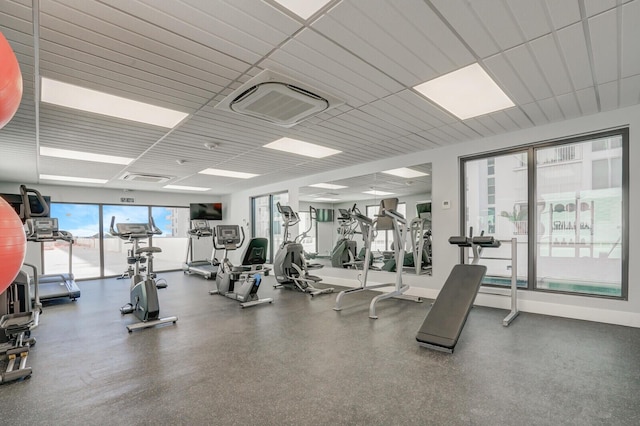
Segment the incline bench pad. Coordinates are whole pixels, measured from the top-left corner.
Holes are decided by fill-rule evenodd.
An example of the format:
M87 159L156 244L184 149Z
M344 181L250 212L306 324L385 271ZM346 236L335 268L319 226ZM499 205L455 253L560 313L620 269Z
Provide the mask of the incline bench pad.
M485 265L456 265L453 269L434 303L416 337L417 341L452 349L455 345L465 323L487 269Z

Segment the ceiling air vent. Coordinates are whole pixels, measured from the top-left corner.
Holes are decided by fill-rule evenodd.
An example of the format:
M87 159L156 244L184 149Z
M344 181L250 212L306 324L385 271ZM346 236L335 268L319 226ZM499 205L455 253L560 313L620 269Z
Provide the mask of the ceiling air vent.
M319 91L309 86L269 70L265 70L236 90L219 103L216 108L221 109L256 118L284 127L291 127L306 119L345 103L330 95Z
M119 179L126 181L132 182L153 183L163 183L169 181L174 177L169 176L157 175L138 173L134 173L130 172L125 174Z

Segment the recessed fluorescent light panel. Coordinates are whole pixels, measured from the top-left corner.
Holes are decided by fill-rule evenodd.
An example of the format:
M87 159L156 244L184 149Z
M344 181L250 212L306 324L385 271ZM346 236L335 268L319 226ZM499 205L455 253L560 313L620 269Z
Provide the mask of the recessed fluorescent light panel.
M333 184L325 183L320 183L316 184L308 185L311 187L327 189L343 189L348 187L346 186Z
M339 199L334 198L330 198L320 197L318 198L314 198L314 201L321 201L332 202L339 201Z
M285 137L265 145L263 147L315 158L322 158L343 152L341 151L302 141Z
M367 194L368 194L376 196L380 196L393 195L394 193L382 191L372 190L368 191L365 191L362 193Z
M40 155L45 156L76 160L96 162L105 163L127 165L131 163L134 159L132 158L98 154L54 148L44 147L40 147Z
M70 182L85 183L104 184L109 180L103 179L99 179L80 177L66 176L52 175L44 174L40 174L39 177L42 180L50 180Z
M198 173L203 174L227 177L246 179L252 178L260 175L257 174L248 173L242 172L238 172L225 170L209 168L201 171Z
M385 171L381 172L387 174L388 174L405 178L415 178L429 175L423 172L418 171L408 168L399 168Z
M483 69L479 64L475 63L471 65L421 84L413 88L462 120L486 114L515 106L511 100Z
M315 13L328 3L331 0L275 0L275 1L294 13L302 18L306 20Z
M175 190L196 191L206 191L210 190L210 188L198 187L187 186L175 185L167 185L163 187L163 188Z
M80 110L158 126L168 128L172 128L189 115L186 113L165 108L113 95L98 91L42 77L41 92L41 101L47 103Z

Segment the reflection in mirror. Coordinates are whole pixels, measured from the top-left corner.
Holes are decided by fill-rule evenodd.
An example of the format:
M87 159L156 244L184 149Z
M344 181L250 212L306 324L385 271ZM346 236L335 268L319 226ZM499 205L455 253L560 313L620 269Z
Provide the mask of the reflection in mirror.
M432 167L429 163L328 182L323 182L299 188L299 210L302 215L311 205L318 210L318 219L314 229L304 243L306 252L327 267L342 268L363 268L362 258L365 251L362 235L353 214L361 214L374 219L379 212L381 199L398 198L397 211L407 219L408 231L403 270L415 274L431 274L431 205ZM393 256L393 230L379 230L371 244L371 250L374 255L370 268L384 271L395 272L396 266Z

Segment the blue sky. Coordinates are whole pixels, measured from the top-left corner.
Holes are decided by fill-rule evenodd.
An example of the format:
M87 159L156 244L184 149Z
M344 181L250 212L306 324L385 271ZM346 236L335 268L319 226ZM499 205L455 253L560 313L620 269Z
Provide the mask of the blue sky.
M58 218L59 228L72 233L76 237L90 237L96 235L99 231L99 209L97 205L83 204L72 204L52 203L51 208L51 217ZM103 231L108 234L112 215L116 217L115 223L123 222L136 223L144 223L148 222L148 208L145 206L125 206L105 205L103 208ZM154 207L153 211L155 224L165 233L170 233L171 229L171 209L160 207Z

